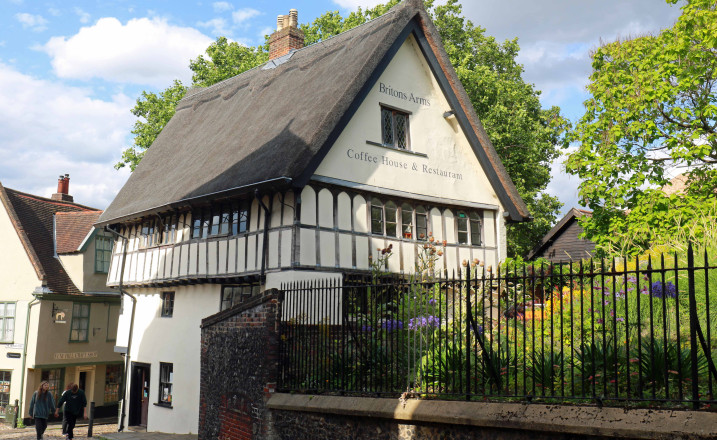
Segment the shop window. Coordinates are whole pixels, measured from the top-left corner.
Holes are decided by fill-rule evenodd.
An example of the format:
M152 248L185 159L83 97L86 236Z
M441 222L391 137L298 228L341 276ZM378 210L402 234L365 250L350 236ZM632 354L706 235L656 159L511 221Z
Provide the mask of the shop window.
M476 246L480 246L482 243L481 239L482 225L480 214L476 212L471 212L469 216L470 224L471 245Z
M4 415L6 407L10 404L10 391L11 379L12 371L0 371L0 416Z
M173 373L173 363L164 363L160 362L159 397L159 405L167 405L171 406L172 402L172 395Z
M413 239L413 212L412 208L409 204L405 203L401 207L401 217L402 237L405 239Z
M418 206L415 211L416 221L416 234L417 240L422 241L426 241L428 238L428 213L426 209L422 206Z
M161 295L162 302L161 315L163 317L173 317L173 312L175 293L173 292L162 292Z
M100 273L108 273L111 257L113 242L111 237L100 235L96 235L95 240L95 272Z
M397 207L394 202L388 201L384 207L385 213L385 219L386 235L390 237L397 237Z
M259 293L259 285L253 284L255 285L247 285L225 286L222 287L222 293L220 310L226 310L246 300Z
M41 381L47 381L49 384L49 391L54 397L56 402L59 398L62 390L64 373L64 368L55 368L53 369L43 369L41 372Z
M84 303L73 303L73 308L71 326L70 342L87 342L88 340L89 319L90 311L90 304Z
M402 149L409 149L409 138L408 113L385 107L381 107L382 141L384 145Z
M0 342L5 343L12 343L14 340L14 331L16 302L0 302Z
M117 364L117 365L106 365L105 381L104 402L106 403L119 402L119 392L122 379L122 365Z
M371 230L372 234L383 235L384 233L384 219L383 204L377 199L373 199L371 205Z

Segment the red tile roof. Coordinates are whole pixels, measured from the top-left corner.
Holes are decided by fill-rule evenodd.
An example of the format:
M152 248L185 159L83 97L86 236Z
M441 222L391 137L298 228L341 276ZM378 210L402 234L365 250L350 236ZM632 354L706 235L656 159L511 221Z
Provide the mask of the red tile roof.
M83 211L79 212L56 212L55 227L56 249L58 254L74 252L78 251L84 240L101 214L101 211Z
M100 214L99 210L75 203L57 201L5 188L0 183L0 200L7 211L43 286L55 294L64 294L77 295L81 294L80 290L75 286L55 255L53 231L53 218L56 213L73 212L91 213L96 216Z

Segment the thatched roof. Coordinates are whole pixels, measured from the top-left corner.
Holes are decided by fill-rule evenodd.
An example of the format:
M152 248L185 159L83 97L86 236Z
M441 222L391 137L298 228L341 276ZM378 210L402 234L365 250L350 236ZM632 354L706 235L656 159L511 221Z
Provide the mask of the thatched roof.
M218 197L237 195L264 186L276 188L302 187L307 183L345 125L400 46L411 33L416 37L449 100L481 163L512 220L521 221L529 219L529 213L491 144L440 42L440 37L419 0L406 0L378 18L341 34L291 53L280 63L270 62L207 88L190 91L178 105L176 113L163 130L118 195L99 219L99 224L110 224Z

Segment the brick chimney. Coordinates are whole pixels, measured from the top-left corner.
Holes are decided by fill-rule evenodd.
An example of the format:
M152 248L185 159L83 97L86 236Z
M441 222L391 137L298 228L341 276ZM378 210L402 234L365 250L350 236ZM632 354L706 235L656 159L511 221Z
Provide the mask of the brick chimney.
M70 179L69 174L59 175L58 182L57 193L51 195L51 200L62 201L73 202L73 196L69 195L69 183Z
M298 27L298 13L296 9L291 9L289 15L279 15L277 18L277 30L269 37L269 59L271 60L288 54L290 51L300 49L304 46L304 33Z

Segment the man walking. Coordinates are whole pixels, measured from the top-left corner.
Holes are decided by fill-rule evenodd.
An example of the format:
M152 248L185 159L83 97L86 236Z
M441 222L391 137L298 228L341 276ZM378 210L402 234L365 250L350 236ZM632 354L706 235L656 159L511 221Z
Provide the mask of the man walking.
M55 412L56 418L59 414L59 408L61 408L63 403L65 404L63 419L67 426L66 437L68 439L73 439L75 435L73 431L78 417L83 415L87 402L84 391L80 389L78 385L74 384L71 389L64 392L58 402Z

